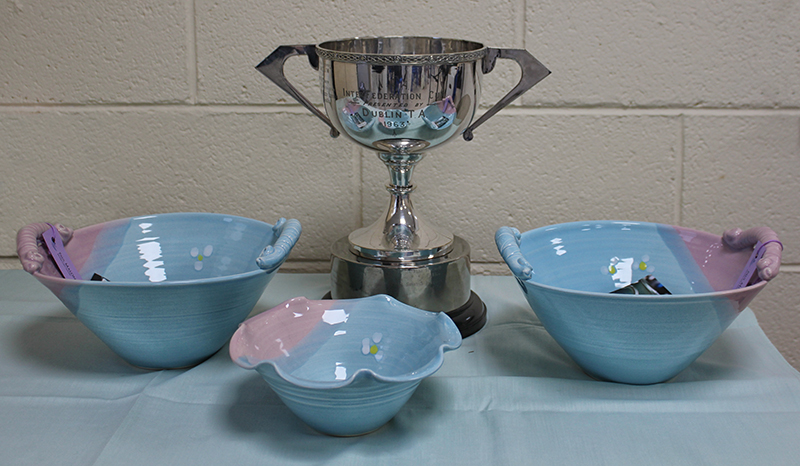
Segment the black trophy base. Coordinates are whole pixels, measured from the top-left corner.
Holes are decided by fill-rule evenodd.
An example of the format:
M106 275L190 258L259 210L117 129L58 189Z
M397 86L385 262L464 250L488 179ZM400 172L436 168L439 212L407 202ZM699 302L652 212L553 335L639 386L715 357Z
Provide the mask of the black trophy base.
M455 323L461 334L462 338L468 337L474 334L484 327L487 321L487 312L485 304L476 293L471 292L469 300L462 306L446 313Z

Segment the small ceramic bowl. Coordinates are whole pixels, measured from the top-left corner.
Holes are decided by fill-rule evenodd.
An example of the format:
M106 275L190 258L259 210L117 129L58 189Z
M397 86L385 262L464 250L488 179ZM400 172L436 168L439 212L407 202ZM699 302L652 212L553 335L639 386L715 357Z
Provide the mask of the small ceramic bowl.
M372 297L343 300L309 300L305 298L295 298L245 321L233 336L230 346L231 359L239 366L259 372L292 412L317 431L334 436L353 436L373 432L393 418L412 395L422 380L437 371L443 362L444 352L458 348L461 344L460 331L446 314L425 311L406 305L387 295L377 295Z
M704 352L778 272L782 247L773 231L765 227L746 231L730 230L722 237L681 227L641 222L594 221L562 224L532 230L521 234L516 229L501 227L496 234L496 243L504 259L521 286L527 300L547 331L580 367L593 378L633 384L648 384L666 381L678 374ZM610 293L647 277L653 276L672 294L666 295L624 294ZM753 246L758 240L764 245L764 256L754 269L759 276L753 284L733 289L754 251Z
M66 251L81 279L65 279L43 244L43 233L52 228L48 223L33 224L22 228L17 235L18 254L24 268L56 295L73 314L114 351L132 365L148 369L180 368L196 365L218 351L252 310L269 282L286 258L299 237L302 228L296 220L281 220L275 225L240 217L207 213L172 213L116 220L75 230L56 225ZM109 281L89 280L95 274Z

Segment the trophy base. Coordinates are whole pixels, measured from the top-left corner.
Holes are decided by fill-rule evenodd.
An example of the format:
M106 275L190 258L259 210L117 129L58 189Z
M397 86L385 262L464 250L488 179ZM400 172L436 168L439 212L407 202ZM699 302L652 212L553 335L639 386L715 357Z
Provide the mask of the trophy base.
M347 299L364 297L380 294L387 294L411 306L430 311L447 313L457 325L463 337L471 336L486 324L486 306L470 288L469 245L464 239L455 236L452 251L445 255L428 260L412 261L384 261L368 259L357 255L351 251L348 237L342 238L332 245L331 298L336 299Z
M487 320L485 303L479 297L476 293L471 292L470 297L467 302L460 308L445 312L455 323L461 334L463 339L477 332L485 325Z

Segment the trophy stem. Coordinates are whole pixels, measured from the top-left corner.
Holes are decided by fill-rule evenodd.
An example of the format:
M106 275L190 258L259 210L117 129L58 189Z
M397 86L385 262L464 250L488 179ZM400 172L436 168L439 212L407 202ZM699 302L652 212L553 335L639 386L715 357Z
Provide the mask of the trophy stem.
M425 153L401 154L388 153L380 152L379 157L389 169L390 181L390 186L405 188L413 188L410 182L413 172L414 167L423 159Z
M420 220L414 212L410 194L415 189L411 182L414 167L425 156L421 153L380 152L379 157L389 169L390 181L386 188L391 197L385 215L371 226L354 231L349 236L351 248L357 255L370 259L397 261L414 261L425 260L443 255L452 250L453 234Z
M388 185L387 188L391 195L390 203L386 214L383 231L386 242L396 250L410 250L414 245L414 240L418 230L418 220L416 216L413 212L413 207L409 195L415 187L411 186L406 187L393 185Z
M411 180L414 167L425 155L421 153L415 154L401 154L380 153L379 157L389 169L390 183L386 188L391 197L388 209L385 216L383 231L386 243L390 245L396 250L408 250L413 248L418 229L418 220L413 211L413 205L409 196L414 189Z

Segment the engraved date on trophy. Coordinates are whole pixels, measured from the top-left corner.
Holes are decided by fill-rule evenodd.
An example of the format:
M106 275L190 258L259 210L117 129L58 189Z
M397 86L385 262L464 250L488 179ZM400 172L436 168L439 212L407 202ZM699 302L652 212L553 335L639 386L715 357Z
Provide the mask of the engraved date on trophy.
M360 98L346 97L341 108L341 117L344 124L353 131L361 133L369 130L375 122L379 122L380 127L390 130L402 130L413 126L417 127L424 126L434 130L442 130L452 125L456 117L456 109L452 99L448 97L441 101L432 103L425 108L415 109L404 108L400 109L383 109L375 108L363 102Z

